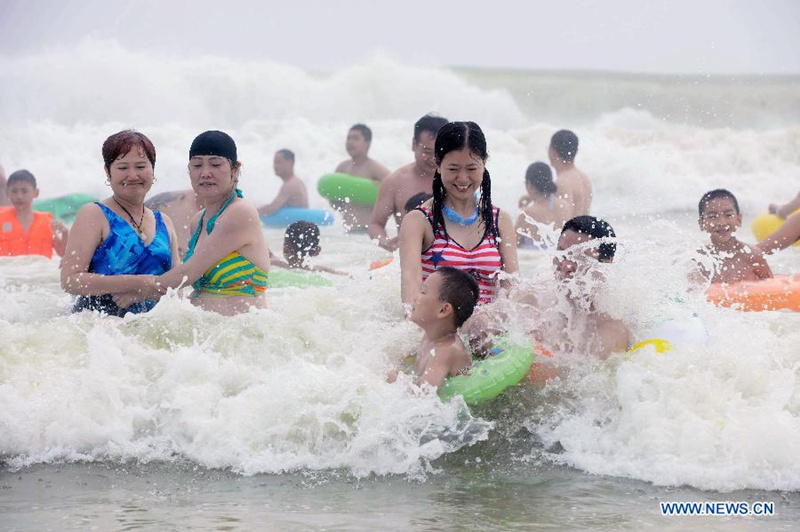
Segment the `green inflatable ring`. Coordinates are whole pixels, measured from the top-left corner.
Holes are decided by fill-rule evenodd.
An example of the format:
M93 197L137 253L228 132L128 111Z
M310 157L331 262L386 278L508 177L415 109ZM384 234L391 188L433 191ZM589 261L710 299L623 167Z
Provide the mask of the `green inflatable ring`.
M320 178L317 185L317 189L320 195L330 201L347 201L348 197L351 204L372 206L375 202L378 194L378 187L371 179L353 176L348 174L340 173L325 174Z
M457 395L461 395L468 405L475 405L491 400L499 395L508 388L517 384L528 375L534 360L534 347L532 342L526 345L512 344L507 337L500 337L494 342L487 358L477 361L471 368L467 374L447 378L439 391L439 396L443 401L448 400Z
M271 269L268 275L268 287L273 289L290 287L305 288L316 286L332 286L333 284L329 279L315 272L297 271L282 269Z
M51 212L56 219L67 222L73 222L78 210L85 204L97 201L95 198L87 194L77 193L50 199L38 200L33 201L33 210L38 211Z

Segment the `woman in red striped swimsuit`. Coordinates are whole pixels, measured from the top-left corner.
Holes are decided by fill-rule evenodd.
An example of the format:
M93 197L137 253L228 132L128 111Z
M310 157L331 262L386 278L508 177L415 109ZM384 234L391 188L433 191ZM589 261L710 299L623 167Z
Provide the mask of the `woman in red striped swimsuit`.
M500 272L515 274L518 269L516 243L513 223L510 214L492 205L490 176L484 165L488 157L485 137L479 126L473 122L450 122L440 129L435 140L435 156L437 167L433 180L433 197L405 216L400 229L400 251L403 303L413 303L425 278L441 266L450 266L466 271L474 276L480 287L479 304L492 302L497 294L498 286L508 282L497 278Z

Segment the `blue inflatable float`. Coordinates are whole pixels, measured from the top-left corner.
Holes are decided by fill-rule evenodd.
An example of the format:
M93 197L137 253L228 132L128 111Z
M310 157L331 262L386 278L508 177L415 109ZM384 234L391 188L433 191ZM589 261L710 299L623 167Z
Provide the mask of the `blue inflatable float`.
M284 207L272 215L260 217L263 225L270 227L286 227L297 221L308 221L320 226L332 225L334 221L333 214L327 210Z

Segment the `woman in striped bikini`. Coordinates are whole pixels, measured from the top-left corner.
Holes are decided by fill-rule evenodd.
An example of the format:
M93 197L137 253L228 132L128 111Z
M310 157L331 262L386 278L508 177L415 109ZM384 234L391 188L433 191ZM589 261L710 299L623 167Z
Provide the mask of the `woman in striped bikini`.
M484 165L488 157L485 137L479 126L473 122L452 122L440 128L435 143L435 156L437 167L433 181L433 198L405 216L400 231L400 249L403 303L411 305L419 293L423 280L441 266L451 266L468 272L476 279L480 288L479 304L491 302L497 297L498 285L507 285L508 279L501 279L500 273L513 274L518 271L516 241L511 215L491 204L491 178Z
M186 282L193 285L192 304L225 315L232 315L248 311L250 307L264 308L269 266L269 253L256 208L242 197L242 193L237 187L241 164L238 160L236 146L232 138L221 131L205 131L194 140L190 149L189 174L198 198L204 203L205 209L194 217L189 226L195 228L182 264L153 279L149 289L161 294Z

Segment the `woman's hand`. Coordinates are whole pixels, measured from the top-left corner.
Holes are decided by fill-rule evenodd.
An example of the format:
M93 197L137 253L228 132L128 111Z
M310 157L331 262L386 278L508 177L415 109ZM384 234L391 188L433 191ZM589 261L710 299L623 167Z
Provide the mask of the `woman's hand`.
M127 308L136 302L148 300L158 300L165 291L158 281L158 277L151 275L136 276L139 286L134 289L127 291L113 294L113 301L121 308Z

